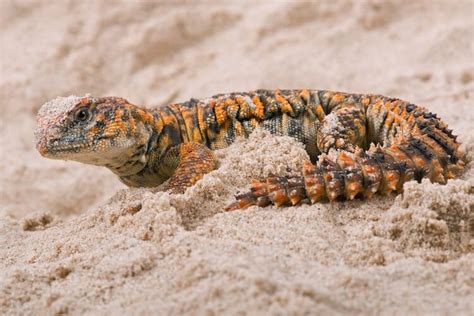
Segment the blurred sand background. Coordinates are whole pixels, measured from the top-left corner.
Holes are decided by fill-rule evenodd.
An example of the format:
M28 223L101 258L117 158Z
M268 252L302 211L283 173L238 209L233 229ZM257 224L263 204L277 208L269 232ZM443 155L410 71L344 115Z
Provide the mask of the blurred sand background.
M474 224L473 169L469 166L463 178L441 185L407 183L403 196L281 209L271 208L222 213L222 209L236 193L247 188L251 178L298 169L306 154L300 145L289 139L257 133L251 139L218 152L222 165L182 196L124 187L107 169L41 158L32 145L36 112L43 103L58 96L91 94L95 96L116 95L148 107L226 92L281 88L311 88L391 95L425 106L442 117L459 137L471 160L474 146L474 1L423 1L213 2L93 1L0 1L0 68L0 314L221 314L226 311L232 314L471 314L474 309Z

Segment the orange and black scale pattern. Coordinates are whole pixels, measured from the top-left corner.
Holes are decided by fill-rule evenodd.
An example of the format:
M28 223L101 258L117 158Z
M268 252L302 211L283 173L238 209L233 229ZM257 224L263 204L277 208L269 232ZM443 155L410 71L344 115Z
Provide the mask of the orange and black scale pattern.
M274 134L291 136L304 144L312 162L305 162L301 176L290 178L273 176L266 179L253 181L250 192L237 196L237 201L228 206L227 210L243 208L253 205L264 206L272 204L279 206L300 204L305 201L312 203L371 196L376 193L386 194L402 191L404 182L428 178L434 182L442 183L459 175L465 164L465 156L459 149L460 144L444 122L425 108L397 99L379 95L353 94L329 91L307 90L259 90L251 92L223 94L203 99L195 99L151 110L137 107L120 98L101 98L94 101L105 108L95 120L104 122L93 132L97 138L123 133L123 137L144 138L128 161L116 166L107 165L129 186L156 186L170 178L168 187L176 192L182 192L202 178L204 174L216 168L217 162L212 150L227 147L238 137L246 137L257 128L262 128Z

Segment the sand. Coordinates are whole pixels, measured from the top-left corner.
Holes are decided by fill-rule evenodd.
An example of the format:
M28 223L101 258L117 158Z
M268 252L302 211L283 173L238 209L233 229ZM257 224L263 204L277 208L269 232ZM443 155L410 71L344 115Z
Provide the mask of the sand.
M0 96L0 314L207 314L447 314L470 315L474 309L474 170L470 162L463 176L444 185L407 182L403 196L379 196L369 201L326 203L288 208L257 208L227 213L221 210L238 193L247 190L250 178L297 172L307 155L301 145L291 139L256 132L249 139L217 152L221 165L183 195L173 195L155 190L125 188L107 169L75 163L43 159L34 149L35 114L43 103L62 95L117 95L150 107L223 92L252 90L259 88L313 88L392 95L420 104L439 114L455 131L472 161L474 149L473 125L474 117L474 1L335 1L311 2L172 3L100 1L4 1L0 2L1 57Z

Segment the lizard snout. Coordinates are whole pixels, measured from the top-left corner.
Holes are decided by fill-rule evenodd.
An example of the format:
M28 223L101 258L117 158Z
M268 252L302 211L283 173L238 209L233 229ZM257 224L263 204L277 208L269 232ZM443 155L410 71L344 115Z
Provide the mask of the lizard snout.
M37 138L36 143L36 148L37 150L42 156L47 157L50 152L50 147L48 143L49 143L47 137L44 137L44 136L40 138Z
M58 142L59 138L53 135L55 134L47 131L47 130L40 128L38 128L35 133L36 144L36 148L37 150L42 156L47 157L51 156L51 151L54 147L53 144Z

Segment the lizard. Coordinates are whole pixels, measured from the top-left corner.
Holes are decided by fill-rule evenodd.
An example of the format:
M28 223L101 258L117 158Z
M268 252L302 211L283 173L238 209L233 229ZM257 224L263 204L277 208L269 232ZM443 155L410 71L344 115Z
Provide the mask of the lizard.
M373 94L359 94L322 90L262 90L214 95L208 98L196 99L152 109L135 105L120 97L60 97L44 104L37 114L36 147L42 156L53 159L71 160L106 167L116 174L123 183L131 187L155 187L167 181L164 188L174 193L182 193L219 165L213 150L227 147L239 137L246 137L257 128L262 128L276 135L287 135L303 143L311 161L304 161L301 175L289 177L270 175L267 179L252 180L251 191L236 196L236 200L224 210L244 209L252 205L265 206L272 204L277 206L296 205L306 201L312 203L345 199L368 198L378 192L382 194L401 193L405 182L427 178L434 182L443 183L460 175L467 162L457 138L443 121L425 108L396 98Z

